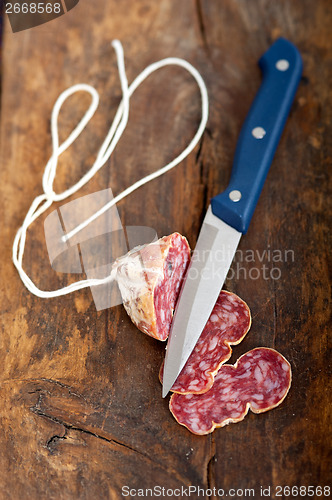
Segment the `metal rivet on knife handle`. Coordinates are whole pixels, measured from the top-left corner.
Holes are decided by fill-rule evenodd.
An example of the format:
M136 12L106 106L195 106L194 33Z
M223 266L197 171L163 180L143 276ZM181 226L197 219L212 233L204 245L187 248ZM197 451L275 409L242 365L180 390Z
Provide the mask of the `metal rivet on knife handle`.
M276 64L276 68L280 71L287 71L289 67L289 61L285 59L279 59Z
M252 135L257 139L262 139L266 134L266 132L264 128L257 126L259 127L255 127L252 131Z
M229 197L233 202L237 202L240 201L241 197L242 197L242 193L238 190L233 190L229 193Z

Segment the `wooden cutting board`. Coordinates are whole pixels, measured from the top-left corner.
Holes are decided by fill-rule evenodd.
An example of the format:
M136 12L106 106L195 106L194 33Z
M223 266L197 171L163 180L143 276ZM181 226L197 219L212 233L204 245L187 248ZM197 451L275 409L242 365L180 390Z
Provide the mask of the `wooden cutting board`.
M328 253L331 246L328 227L328 183L332 156L330 86L332 75L332 13L330 1L300 2L258 0L247 2L232 0L217 1L83 0L65 15L39 27L13 34L6 18L4 29L1 125L1 233L0 442L0 497L6 499L122 498L124 485L137 490L159 486L174 490L191 485L216 491L205 492L205 498L222 498L222 491L242 498L248 488L260 499L261 489L271 487L271 499L288 494L277 486L324 486L328 484L328 361ZM81 82L94 85L100 94L100 108L82 136L60 160L55 185L57 192L74 183L91 165L111 123L121 97L115 54L109 42L118 37L123 43L129 83L147 64L172 55L191 61L206 81L210 99L210 120L200 144L188 158L168 174L136 191L117 206L124 225L145 225L155 229L160 237L178 230L194 245L209 198L224 189L228 183L237 136L261 80L257 60L275 39L282 35L297 45L304 59L304 74L289 119L249 231L242 240L233 278L225 285L249 303L254 321L247 338L233 350L232 362L249 349L259 346L275 347L292 363L294 383L288 396L279 408L262 415L249 414L243 422L223 428L204 438L193 435L175 422L162 395L157 373L164 354L164 345L136 330L121 305L97 312L89 289L56 299L39 299L25 289L11 261L12 241L34 197L41 193L42 173L51 153L50 114L57 97L66 87ZM132 97L129 125L111 159L77 197L110 187L115 194L176 156L193 137L200 119L200 95L192 78L179 68L166 68L148 78ZM23 264L31 277L42 289L54 289L82 277L55 273L48 262L42 217L30 229ZM84 93L67 102L60 115L60 141L64 141L90 103Z

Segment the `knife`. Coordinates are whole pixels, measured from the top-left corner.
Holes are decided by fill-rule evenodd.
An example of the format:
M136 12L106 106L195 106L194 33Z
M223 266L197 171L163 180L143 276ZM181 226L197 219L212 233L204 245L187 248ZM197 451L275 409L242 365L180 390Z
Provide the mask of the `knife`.
M242 234L246 233L291 107L302 73L302 60L298 49L290 42L280 37L263 55L258 63L262 72L262 83L251 107L240 133L235 153L230 182L226 190L212 199L204 220L180 294L175 311L167 347L164 367L162 397L166 396L179 375L195 346L216 302L225 280Z

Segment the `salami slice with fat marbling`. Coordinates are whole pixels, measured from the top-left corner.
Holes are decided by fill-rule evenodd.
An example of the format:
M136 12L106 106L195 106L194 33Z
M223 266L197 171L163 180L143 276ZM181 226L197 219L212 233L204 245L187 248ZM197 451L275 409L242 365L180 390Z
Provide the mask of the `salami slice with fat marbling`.
M117 281L122 297L124 307L134 324L143 332L159 340L165 341L168 336L175 306L183 279L190 260L190 248L185 237L178 233L174 233L130 252L125 256L119 259L117 263Z
M192 393L199 394L206 392L212 387L215 376L219 369L231 356L232 352L231 345L235 345L241 342L249 330L251 325L251 317L249 308L246 303L235 294L225 291L221 291L213 310L199 339L186 364L172 387L171 391L174 392L184 394ZM164 364L163 362L159 374L161 382Z
M279 405L286 396L291 384L291 368L289 362L279 353L273 349L260 347L252 350L241 356L235 365L223 365L216 376L212 388L202 395L190 394L172 394L170 401L170 410L177 421L189 429L192 433L200 435L211 433L216 427L220 427L243 420L250 408L255 413L265 412Z

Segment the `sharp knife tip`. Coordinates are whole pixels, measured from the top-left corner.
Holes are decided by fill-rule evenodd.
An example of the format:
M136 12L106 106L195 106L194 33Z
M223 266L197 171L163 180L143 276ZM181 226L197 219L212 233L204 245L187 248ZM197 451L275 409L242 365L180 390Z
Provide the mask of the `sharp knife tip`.
M168 395L169 391L170 390L163 387L162 390L162 398L164 398Z
M163 377L162 393L162 397L165 398L171 390L178 377L182 370L183 366L181 367L176 376L176 377L170 373L169 372L165 373L166 364L165 362Z
M166 397L169 391L163 389L162 396L163 398L167 398Z

